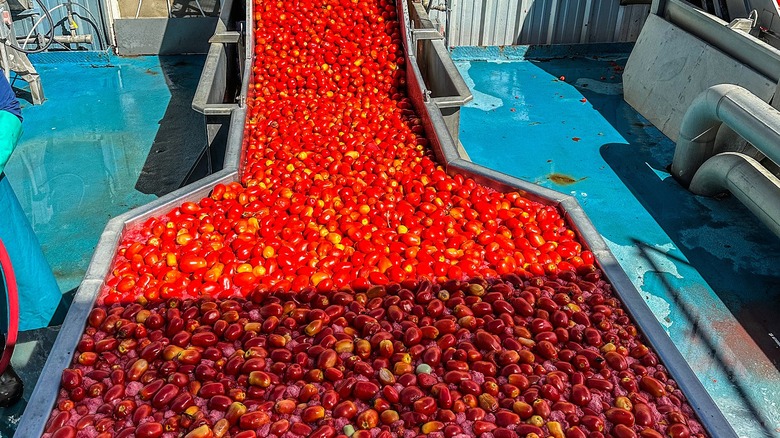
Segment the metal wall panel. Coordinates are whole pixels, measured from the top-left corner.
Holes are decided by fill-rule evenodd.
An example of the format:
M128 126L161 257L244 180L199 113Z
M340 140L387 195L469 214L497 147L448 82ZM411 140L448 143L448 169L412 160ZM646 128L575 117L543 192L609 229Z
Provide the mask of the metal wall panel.
M430 0L430 16L433 22L446 32L449 46L493 46L523 44L565 44L611 42L630 42L635 41L650 10L650 5L620 6L618 0Z
M75 21L78 27L78 34L93 34L93 45L86 44L81 46L94 50L101 48L97 38L102 38L105 46L106 31L106 25L107 21L101 8L101 0L75 0L73 9ZM62 6L67 0L41 0L45 7L51 11L51 15L55 25L55 35L67 34L69 27L66 7ZM14 30L21 43L29 32L35 22L33 18L25 18L14 21ZM44 18L38 27L38 31L43 34L47 33L50 28L49 22ZM33 1L32 3L38 14L42 13L38 4ZM52 43L52 47L58 47L57 43ZM39 18L43 15L39 15L34 18Z

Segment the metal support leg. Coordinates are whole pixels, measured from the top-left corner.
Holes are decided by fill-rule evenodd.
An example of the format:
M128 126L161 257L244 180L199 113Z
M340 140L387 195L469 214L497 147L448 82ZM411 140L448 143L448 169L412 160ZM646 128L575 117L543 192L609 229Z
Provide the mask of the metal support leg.
M10 15L10 9L6 0L0 0L0 43L2 51L0 59L0 63L5 71L8 78L11 71L15 71L24 80L29 84L30 90L32 96L33 104L41 104L44 99L43 90L40 77L24 52L20 51L16 40L12 21Z
M25 53L21 52L12 46L6 45L2 42L0 42L6 48L8 61L8 65L2 65L6 71L15 71L23 80L29 84L33 104L37 105L42 103L45 99L41 80L40 76L31 63Z
M205 17L206 15L204 10L201 5L199 0L195 0L195 2L202 16Z

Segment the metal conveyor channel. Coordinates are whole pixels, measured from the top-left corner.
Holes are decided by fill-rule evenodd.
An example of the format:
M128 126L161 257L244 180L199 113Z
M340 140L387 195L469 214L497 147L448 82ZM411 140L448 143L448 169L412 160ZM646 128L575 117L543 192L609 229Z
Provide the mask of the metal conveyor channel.
M446 97L433 92L443 79L455 85L455 92L465 104L471 94L461 94L463 80L455 69L445 68L452 63L446 50L435 50L423 56L445 67L443 71L454 75L446 79L428 75L439 74L436 68L421 68L426 65L417 58L421 52L411 49L421 41L437 43L441 40L414 40L411 24L409 3L401 1L398 5L406 54L408 93L420 116L436 157L450 174L462 174L499 191L517 191L530 199L560 208L569 223L578 233L583 244L595 254L600 267L648 342L654 349L688 399L698 418L711 436L736 437L735 433L615 259L575 198L483 167L461 158L447 122L440 104L450 97L437 101L435 97ZM254 38L247 38L241 95L233 107L223 107L215 91L223 88L219 73L219 63L230 59L212 46L202 80L214 77L212 83L201 83L193 106L201 109L205 116L231 117L223 170L110 221L102 235L85 277L80 286L25 412L17 428L17 436L40 437L58 394L59 386L51 383L52 376L59 376L64 368L70 365L88 315L102 289L124 231L152 216L164 214L183 202L200 199L209 194L214 185L239 180L240 166L246 115L245 101L250 79ZM246 2L247 23L251 22L253 2ZM221 36L211 40L218 45L226 44ZM427 17L420 14L418 24ZM433 35L426 30L424 36Z

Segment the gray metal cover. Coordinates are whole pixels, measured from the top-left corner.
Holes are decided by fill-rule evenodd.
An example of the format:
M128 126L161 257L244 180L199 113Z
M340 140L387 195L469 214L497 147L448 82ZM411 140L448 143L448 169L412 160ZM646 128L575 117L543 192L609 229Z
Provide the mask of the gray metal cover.
M636 40L650 10L650 5L638 5L620 6L618 1L578 0L430 0L432 7L429 13L433 22L438 23L447 31L447 42L449 46L487 46L525 44L559 44L613 42L632 42Z

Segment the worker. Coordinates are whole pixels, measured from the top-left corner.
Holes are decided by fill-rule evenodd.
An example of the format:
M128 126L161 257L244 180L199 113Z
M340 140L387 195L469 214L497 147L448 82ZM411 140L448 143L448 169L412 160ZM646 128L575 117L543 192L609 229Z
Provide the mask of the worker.
M20 330L47 326L61 300L61 294L35 234L4 172L5 167L13 151L22 132L22 118L20 105L10 85L0 69L0 238L7 250L16 279L19 300L20 314L18 318L7 318L18 321ZM10 365L0 377L0 407L14 404L22 395L22 382ZM7 292L6 286L0 276L0 320L4 321L0 328L6 328L7 306L2 294ZM1 337L0 349L5 347L5 336Z

